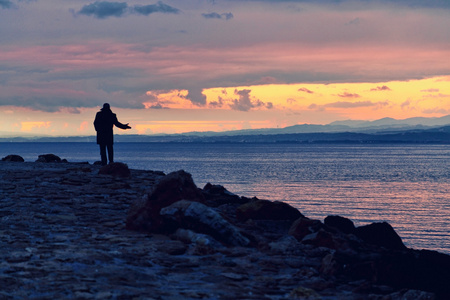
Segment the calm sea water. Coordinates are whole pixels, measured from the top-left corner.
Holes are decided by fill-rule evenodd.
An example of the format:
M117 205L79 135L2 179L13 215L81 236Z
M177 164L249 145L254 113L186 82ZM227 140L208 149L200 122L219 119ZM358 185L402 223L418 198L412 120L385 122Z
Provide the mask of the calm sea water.
M296 207L307 217L323 220L327 215L340 215L351 219L358 226L376 222L387 221L393 226L408 247L436 250L450 254L450 146L446 145L307 145L285 144L181 144L159 143L115 143L116 161L127 163L130 168L169 172L183 169L192 174L197 185L202 188L207 182L223 185L230 191L243 196L285 201ZM0 143L0 157L18 153L27 161L35 161L39 154L52 153L73 162L87 161L91 163L99 159L98 145L87 143Z

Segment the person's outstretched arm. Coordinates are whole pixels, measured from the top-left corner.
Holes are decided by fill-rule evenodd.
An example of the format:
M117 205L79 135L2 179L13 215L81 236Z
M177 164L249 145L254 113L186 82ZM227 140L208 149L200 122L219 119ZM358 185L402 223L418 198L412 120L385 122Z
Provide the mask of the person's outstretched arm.
M129 123L123 124L119 122L116 116L114 118L114 125L118 127L118 128L125 129L131 129L131 126L130 128Z

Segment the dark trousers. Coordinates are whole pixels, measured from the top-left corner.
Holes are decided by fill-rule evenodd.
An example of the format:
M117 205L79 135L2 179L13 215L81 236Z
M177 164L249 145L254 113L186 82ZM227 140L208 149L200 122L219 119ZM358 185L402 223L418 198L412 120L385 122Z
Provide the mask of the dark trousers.
M107 160L106 151L107 149L108 153L109 163L114 163L113 144L100 144L100 149L101 163L102 165L106 165L107 164Z

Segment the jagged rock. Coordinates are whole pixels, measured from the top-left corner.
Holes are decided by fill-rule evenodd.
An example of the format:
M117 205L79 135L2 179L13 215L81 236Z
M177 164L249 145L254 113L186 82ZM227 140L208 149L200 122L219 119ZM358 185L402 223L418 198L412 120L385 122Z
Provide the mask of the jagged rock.
M39 155L37 160L35 161L38 162L50 163L57 162L61 162L61 158L56 155L52 154L42 154L44 155Z
M403 250L407 248L403 243L399 235L395 231L389 223L385 222L379 223L373 223L368 225L357 227L355 230L355 235L366 242L375 245L387 248L388 249Z
M343 232L344 233L354 233L355 229L354 223L351 220L344 217L338 216L327 216L324 220L324 224L328 226L333 227Z
M160 210L160 215L169 220L176 223L176 226L183 228L210 235L224 244L236 246L248 246L251 242L239 232L239 230L227 221L218 213L213 209L201 203L184 200L182 200Z
M249 219L258 220L295 220L304 217L297 209L286 203L278 201L261 200L257 200L242 205L237 208L236 215L239 221L245 221Z
M7 155L6 157L2 158L2 161L15 162L24 162L24 160L21 156L12 154L13 155Z
M99 174L116 176L117 177L128 177L132 174L131 173L127 165L123 163L117 162L115 162L104 166L99 170Z
M165 176L156 184L151 187L151 189L145 198L137 201L133 204L128 213L126 223L126 228L131 230L146 231L153 231L158 232L168 230L168 229L164 227L160 213L161 208L166 207L178 201L183 199L191 201L204 202L204 197L200 189L198 189L193 180L191 175L183 170L178 170L180 171L173 172Z
M298 241L302 241L304 237L312 233L319 231L319 229L323 228L323 223L318 220L314 220L307 218L304 217L297 219L291 226L289 230L289 235L291 235L297 239Z

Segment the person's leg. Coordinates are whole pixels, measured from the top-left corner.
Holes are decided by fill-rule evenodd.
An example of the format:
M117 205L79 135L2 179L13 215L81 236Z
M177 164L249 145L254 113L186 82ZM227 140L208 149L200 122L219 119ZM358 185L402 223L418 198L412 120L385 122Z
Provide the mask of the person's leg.
M107 163L106 149L106 145L104 144L99 144L100 150L101 161L101 165L106 165Z
M108 153L109 163L113 163L114 161L113 145L114 144L109 144L107 145Z

